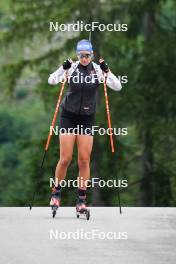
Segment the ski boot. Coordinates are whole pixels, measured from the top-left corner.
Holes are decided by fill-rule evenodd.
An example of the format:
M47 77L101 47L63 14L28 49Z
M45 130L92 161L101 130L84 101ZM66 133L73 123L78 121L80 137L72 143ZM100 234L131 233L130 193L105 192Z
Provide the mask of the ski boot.
M86 205L86 201L85 200L81 200L79 198L76 204L76 214L77 218L78 218L83 215L84 216L85 216L88 221L90 217L90 212Z
M60 205L61 191L57 190L54 188L52 190L51 200L50 201L50 205L52 210L52 214L53 218L55 217L57 210L58 209Z

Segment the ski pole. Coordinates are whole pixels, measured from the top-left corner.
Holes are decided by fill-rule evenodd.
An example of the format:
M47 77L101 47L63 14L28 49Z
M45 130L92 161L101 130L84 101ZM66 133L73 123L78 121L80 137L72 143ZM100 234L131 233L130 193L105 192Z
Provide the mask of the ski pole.
M51 127L52 129L55 125L56 120L59 109L60 104L62 97L65 85L65 84L67 80L66 74L65 73L64 81L62 83L61 89L59 95L55 110L54 115L52 121L52 125L51 123L50 129L47 140L44 151L44 153L42 161L40 168L39 178L38 178L37 182L36 187L33 194L32 199L30 206L30 210L32 209L34 202L38 187L40 178L41 178L43 170L43 167L47 151L48 150L52 135L52 132Z
M105 95L106 109L108 121L108 127L110 130L110 140L112 153L114 153L114 144L112 134L113 136L112 131L111 118L110 116L109 105L107 91L107 83L106 85L107 81L107 75L104 74L105 77L104 82L104 93Z
M110 116L109 105L107 91L107 75L104 74L105 79L104 82L104 92L105 96L106 108L108 120L108 126L110 130L112 132L111 118ZM110 140L112 153L114 153L114 147L113 136L112 138L113 134L111 132L110 134ZM117 192L118 197L119 209L121 215L122 213L121 204L120 195L119 188L118 190L118 194Z
M121 215L122 214L122 209L121 208L120 192L119 189L117 190L117 195L118 195L119 210ZM119 188L119 187L118 187Z

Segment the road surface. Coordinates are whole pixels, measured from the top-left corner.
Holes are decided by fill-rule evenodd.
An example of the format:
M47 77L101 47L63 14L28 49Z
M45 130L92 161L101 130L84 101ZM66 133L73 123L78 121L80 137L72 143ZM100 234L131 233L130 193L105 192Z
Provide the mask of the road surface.
M31 212L28 208L4 207L0 207L0 264L47 264L51 263L74 264L105 264L113 264L117 263L124 264L176 264L176 208L123 208L123 214L119 215L118 208L96 207L91 208L91 217L89 221L75 218L75 209L71 207L64 207L59 209L55 219L51 218L51 210L47 207L34 207Z

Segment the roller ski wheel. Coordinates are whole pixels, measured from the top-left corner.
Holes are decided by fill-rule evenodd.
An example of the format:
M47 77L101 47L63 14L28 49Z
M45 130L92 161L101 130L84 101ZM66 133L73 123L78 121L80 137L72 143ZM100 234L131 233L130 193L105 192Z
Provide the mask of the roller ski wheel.
M52 210L52 214L53 218L56 216L56 213L58 209L60 206L60 192L56 192L56 191L52 193L51 202L50 200L50 205Z
M53 218L55 218L58 207L52 207L52 214Z
M77 204L76 207L76 217L79 218L81 216L87 217L86 218L88 221L90 218L90 210L88 209L87 208L85 204Z
M52 211L52 213L53 219L56 215L56 213L60 205L60 200L52 197L51 200L50 204Z
M86 217L87 220L91 219L90 218L90 212L91 211L87 210Z

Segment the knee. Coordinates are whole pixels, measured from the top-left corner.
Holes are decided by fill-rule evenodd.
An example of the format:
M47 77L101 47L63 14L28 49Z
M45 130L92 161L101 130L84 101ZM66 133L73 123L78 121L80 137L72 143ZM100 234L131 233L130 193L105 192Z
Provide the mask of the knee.
M85 157L80 157L82 158L78 158L78 167L80 168L89 166L90 159Z
M70 157L62 157L64 158L60 158L59 162L61 166L66 167L68 167L71 162L72 158Z

